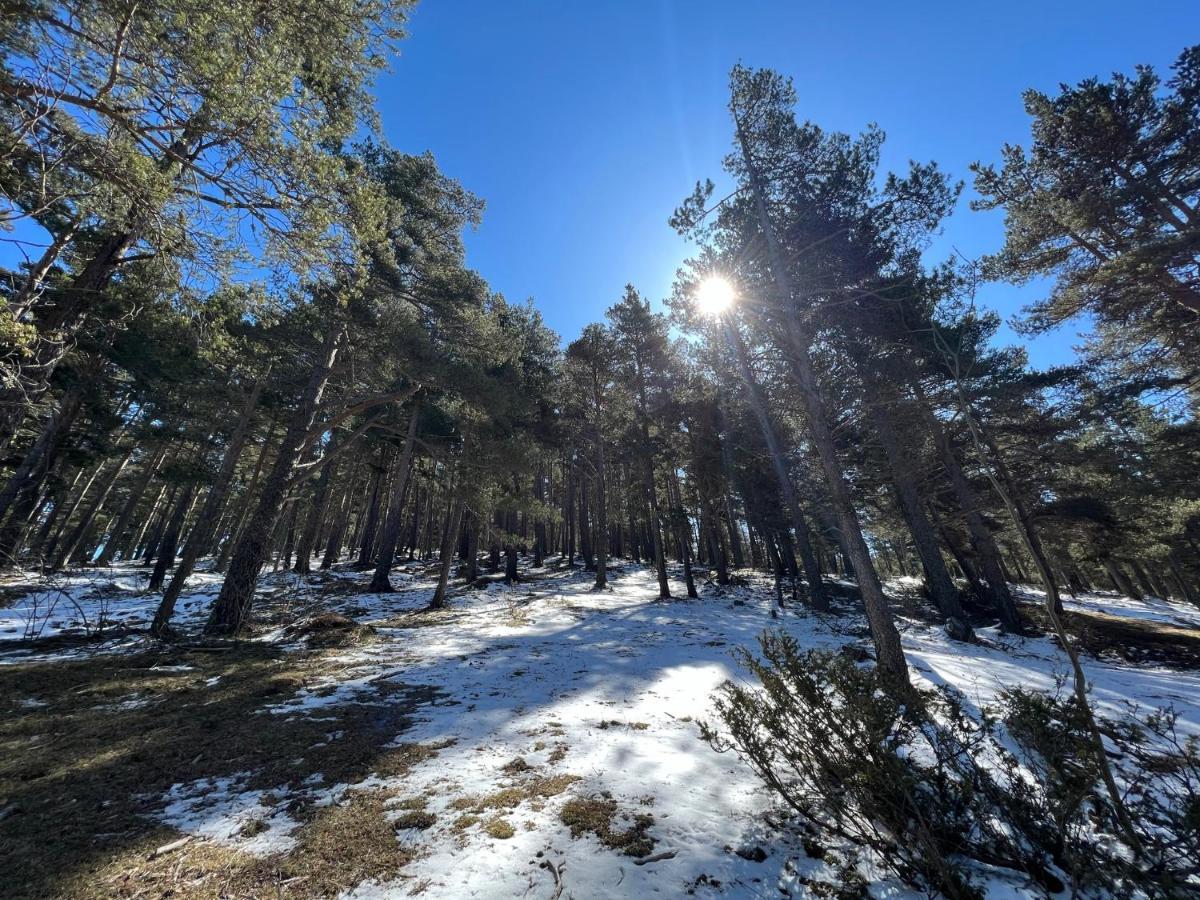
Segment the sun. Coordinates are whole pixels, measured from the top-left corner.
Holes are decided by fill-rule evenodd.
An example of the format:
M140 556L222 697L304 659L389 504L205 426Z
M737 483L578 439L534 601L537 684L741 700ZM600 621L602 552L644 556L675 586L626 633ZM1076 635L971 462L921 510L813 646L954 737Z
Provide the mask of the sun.
M732 284L724 277L717 275L712 275L704 279L699 285L696 292L696 301L699 311L706 316L715 317L719 316L727 310L734 302L736 298L736 293Z

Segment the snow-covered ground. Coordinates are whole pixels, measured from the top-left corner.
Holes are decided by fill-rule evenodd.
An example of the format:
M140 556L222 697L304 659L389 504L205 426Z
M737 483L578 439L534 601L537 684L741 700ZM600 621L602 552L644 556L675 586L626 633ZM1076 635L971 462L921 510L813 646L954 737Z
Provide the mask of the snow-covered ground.
M533 570L527 582L456 594L449 612L423 617L419 628L404 615L427 605L434 585L418 572L395 575L401 590L388 596L330 590L329 605L377 628L376 641L334 653L330 674L290 695L272 699L261 715L321 717L334 705L381 702L388 685L428 686L430 699L396 740L438 745L441 751L400 777L371 776L356 784L327 784L320 778L270 791L239 789L239 777L175 785L161 799L157 817L187 834L259 855L288 852L300 825L285 809L297 796L318 804L341 803L354 791L387 787L395 800L389 815L402 818L405 798L419 798L433 824L397 830L397 838L417 853L397 882L358 884L347 893L354 898L406 897L416 885L433 898L556 897L609 897L674 897L690 893L751 898L805 893L801 880L823 867L780 837L771 824L772 798L736 755L715 753L700 737L698 723L711 715L711 694L727 678L744 678L730 656L734 646L750 646L763 628L784 627L808 647L834 648L866 639L862 618L855 615L817 617L800 608L774 617L770 584L754 575L737 589L704 585L701 600L659 602L652 571L619 564L611 573L611 591L596 593L582 571ZM978 645L951 643L937 627L904 620L903 643L918 682L958 687L969 704L988 705L1005 686L1052 689L1067 672L1066 659L1048 638L1013 639L982 628ZM143 624L152 616L155 598L138 593L136 577L119 568L69 579L53 613L45 591L0 610L0 649L0 660L30 659L17 643L38 615L41 634L70 632L107 619L109 626ZM1177 708L1184 731L1200 734L1200 673L1086 659L1099 711L1120 716L1128 705ZM649 860L623 855L587 832L574 836L560 816L565 804L582 799L615 803L614 828L640 828L655 843ZM1200 613L1159 600L1143 604L1107 595L1089 595L1070 602L1115 615L1200 627ZM180 627L198 628L217 581L201 573L180 604ZM282 576L266 579L268 592L315 592L312 583ZM343 573L322 583L365 580L369 574ZM84 651L74 648L39 651L38 659ZM895 885L878 885L875 895L904 895ZM124 638L104 651L126 648L142 638ZM510 838L490 827L499 819L512 829Z
M1188 628L1200 628L1200 608L1181 602L1153 597L1137 600L1109 591L1082 592L1074 596L1064 592L1062 596L1063 607L1068 610L1105 615ZM1019 589L1019 595L1043 603L1045 599L1045 591L1023 584Z
M60 637L82 637L149 627L162 596L145 590L150 574L149 568L118 565L113 567L78 570L42 577L33 572L9 573L0 585L14 591L30 586L7 606L0 606L0 649L33 639ZM220 586L222 576L211 572L198 572L189 578L186 593L177 606L180 621L201 621Z

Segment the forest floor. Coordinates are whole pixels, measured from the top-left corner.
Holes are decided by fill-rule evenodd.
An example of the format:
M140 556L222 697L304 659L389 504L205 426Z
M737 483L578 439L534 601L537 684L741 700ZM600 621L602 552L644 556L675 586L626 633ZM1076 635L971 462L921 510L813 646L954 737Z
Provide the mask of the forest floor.
M193 577L179 607L180 640L165 645L144 636L158 598L141 592L146 572L128 566L77 573L49 583L13 576L0 583L0 867L6 896L101 897L675 897L685 895L757 898L826 893L837 871L787 836L783 815L752 772L731 753L717 754L699 735L717 685L744 676L730 655L768 627L784 627L806 647L870 646L849 583L832 583L839 596L837 615L817 616L798 606L775 613L770 581L746 572L735 587L702 584L700 600L659 601L652 571L632 564L614 566L609 592L592 592L590 574L553 567L529 570L520 584L456 592L445 612L424 611L434 588L430 571L418 564L396 569L394 594L361 594L370 574L349 571L263 578L252 641L207 643L198 632L220 579L204 572ZM1185 733L1200 734L1200 609L1091 593L1068 602L1070 627L1083 643L1096 706L1104 715L1174 705ZM1014 638L980 627L978 644L957 644L920 615L909 581L890 583L915 681L958 688L968 709L981 710L1007 685L1054 690L1067 676L1066 658L1048 637ZM996 875L996 894L1024 895L1022 882ZM881 879L872 894L904 897L899 886ZM1036 591L1023 591L1036 621Z

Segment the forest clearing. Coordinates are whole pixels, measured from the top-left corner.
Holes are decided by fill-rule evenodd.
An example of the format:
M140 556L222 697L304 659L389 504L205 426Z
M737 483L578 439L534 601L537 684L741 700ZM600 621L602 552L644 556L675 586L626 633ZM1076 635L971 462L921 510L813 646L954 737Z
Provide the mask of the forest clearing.
M1167 5L1152 16L1091 4L812 9L782 0L577 4L464 0L9 0L0 7L0 896L18 898L869 898L1182 900L1200 893L1200 44L1177 45L1200 27L1200 7Z
M155 644L140 635L154 615L137 590L147 573L117 566L63 586L77 600L50 607L27 596L0 612L0 677L5 684L3 755L25 761L6 771L1 794L24 815L22 861L8 883L55 896L250 896L447 897L802 896L823 883L841 887L841 875L807 843L788 837L788 814L734 754L718 754L701 737L699 722L712 717L710 694L727 678L746 678L729 653L768 627L783 627L807 648L867 648L865 619L852 611L849 583L830 616L776 606L771 580L750 572L736 586L705 585L698 600L658 601L653 570L628 564L614 568L610 593L592 592L592 577L550 561L516 586L499 582L456 596L445 612L425 610L435 584L426 565L402 566L396 594L362 594L364 573L268 576L256 640L235 646L198 640L216 579L198 574L180 604L184 640L174 647ZM1094 611L1147 634L1123 647L1141 660L1089 660L1096 707L1103 715L1122 716L1130 705L1177 708L1183 735L1200 735L1200 609L1103 595L1083 595L1069 609ZM917 685L952 685L975 710L992 704L1011 683L1053 692L1067 676L1067 661L1046 637L1013 638L981 629L980 643L964 653L934 623L901 616L903 642ZM1022 878L991 872L988 892L1019 892ZM31 645L17 638L31 625L42 633ZM912 583L888 586L899 604ZM230 740L250 718L252 736ZM1169 641L1154 636L1159 625L1172 629Z

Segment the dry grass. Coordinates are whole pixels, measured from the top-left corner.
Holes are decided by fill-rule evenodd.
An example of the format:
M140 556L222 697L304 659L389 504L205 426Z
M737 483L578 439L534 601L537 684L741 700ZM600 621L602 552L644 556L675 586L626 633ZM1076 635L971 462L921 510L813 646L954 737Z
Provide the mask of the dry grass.
M370 626L361 624L346 616L335 612L324 612L308 618L287 630L288 637L305 639L310 648L332 648L358 646L373 642L376 638L376 629Z
M450 804L450 808L480 815L490 810L515 808L525 801L536 803L558 795L565 791L574 783L580 780L579 776L568 774L561 774L552 776L537 776L489 794L480 796L468 795L455 798Z
M287 814L301 823L293 852L260 859L214 843L194 841L171 853L152 858L155 849L182 836L150 817L161 807L161 796L174 784L249 772L240 790L279 790L285 797L311 775L321 772L325 784L354 783L371 774L397 776L436 754L441 746L410 744L384 747L405 731L416 708L434 697L431 689L381 681L372 702L325 707L316 716L262 712L320 678L328 663L315 653L282 653L269 647L246 643L215 652L165 651L46 664L0 666L0 796L17 811L0 823L0 841L6 861L3 896L72 898L143 897L317 897L334 895L366 878L391 878L413 853L399 844L386 813L387 791L351 791L345 805L315 808L298 797L287 805ZM326 739L334 731L343 733L335 742Z
M496 817L487 821L483 827L484 830L490 837L502 840L509 839L515 835L515 829L507 820L502 817Z
M651 815L643 813L624 816L633 824L628 828L623 829L616 826L620 811L618 803L607 794L591 798L573 797L565 803L560 814L561 821L570 828L573 837L577 838L587 833L593 834L605 846L630 856L639 857L649 856L653 851L656 841L646 833L655 821Z

